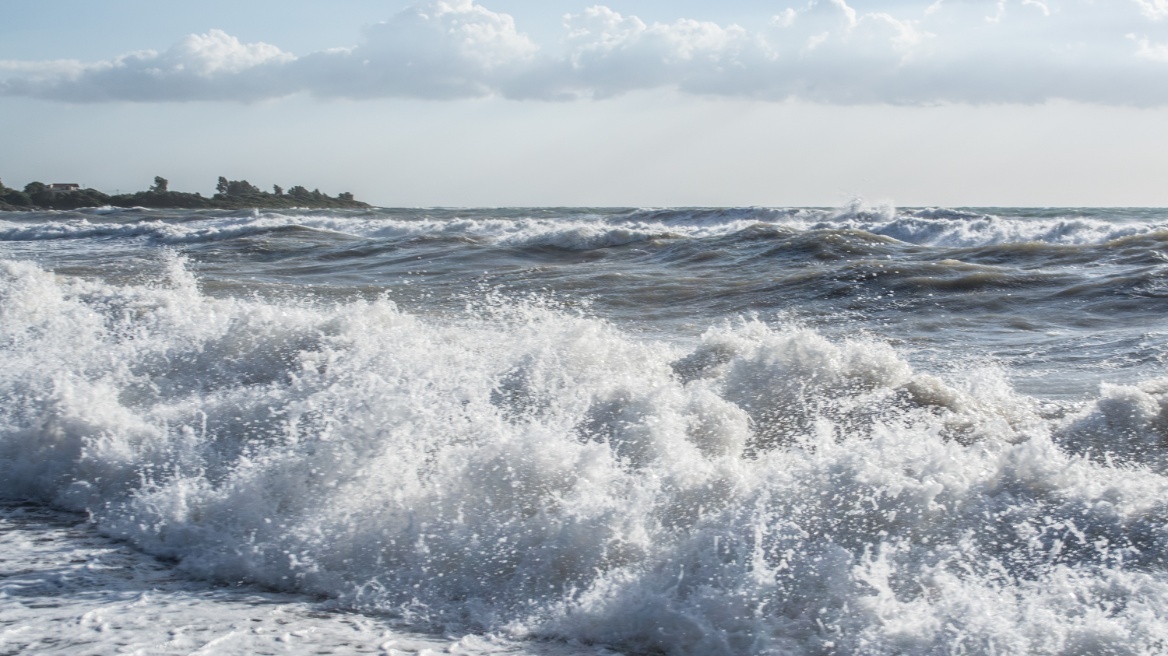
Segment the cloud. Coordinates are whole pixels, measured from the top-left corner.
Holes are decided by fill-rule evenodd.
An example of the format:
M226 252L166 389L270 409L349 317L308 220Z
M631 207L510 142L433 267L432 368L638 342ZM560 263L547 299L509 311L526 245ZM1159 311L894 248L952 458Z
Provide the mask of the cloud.
M1127 35L1138 44L1137 56L1142 58L1164 63L1168 63L1168 43L1152 43L1149 39L1132 35Z
M672 86L694 93L734 93L738 88L753 88L762 82L756 78L767 71L776 55L762 37L734 24L724 27L714 23L684 19L669 23L646 24L635 16L624 16L606 7L594 6L581 13L565 17L567 51L561 85L575 95L605 97L637 89Z
M43 78L48 77L75 77L85 70L86 65L77 60L20 61L16 60L0 60L0 72L8 72Z
M360 98L397 96L443 99L485 96L493 93L527 68L539 49L529 38L518 32L512 16L493 12L468 0L436 1L420 3L400 13L390 20L365 29L364 42L355 47L310 54L289 66L291 75L303 83L303 89L318 95Z
M490 95L528 63L539 48L518 31L511 16L492 12L471 0L433 1L418 3L387 21L366 28L363 42L353 47L332 49L298 57L265 43L244 43L220 30L189 36L165 52L145 51L127 54L110 61L40 70L37 63L9 63L7 70L30 72L34 74L0 81L0 93L74 102L226 100L252 101L304 92L321 96L363 98L394 96L445 99Z
M468 0L424 0L383 22L366 28L359 44L296 56L268 43L246 43L219 30L188 37L164 52L138 51L105 61L0 62L0 94L73 102L130 101L254 101L296 94L359 99L385 97L450 99L497 96L519 99L603 98L643 89L672 88L684 93L779 100L794 98L824 103L1035 103L1057 98L1103 104L1168 105L1168 60L1162 44L1168 37L1168 0L932 0L904 0L886 5L886 11L860 11L845 0L797 0L754 27L685 19L650 23L599 4L565 16L562 42L547 50L519 30L513 17Z
M260 43L246 44L220 30L213 30L203 35L190 35L164 52L143 51L126 54L113 60L88 64L57 62L39 69L32 66L24 67L31 75L6 80L0 83L0 91L8 95L21 95L75 102L112 101L256 100L288 93L291 88L283 73L284 66L295 61L295 57L270 44ZM7 70L20 70L15 66L7 66Z
M1168 0L1135 0L1145 15L1152 20L1160 20L1168 17Z

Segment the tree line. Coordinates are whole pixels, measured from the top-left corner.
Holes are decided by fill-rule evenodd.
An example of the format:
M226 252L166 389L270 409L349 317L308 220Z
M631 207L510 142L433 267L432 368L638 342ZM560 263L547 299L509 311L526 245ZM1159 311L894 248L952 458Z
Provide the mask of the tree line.
M205 197L200 193L172 191L166 178L155 176L153 184L145 191L110 195L91 188L70 190L52 190L48 184L37 181L28 183L20 190L6 187L0 180L0 210L36 210L41 209L64 210L103 206L190 209L297 208L368 208L368 204L355 200L352 193L343 192L334 197L299 185L291 187L286 191L279 185L273 185L271 192L264 191L245 180L230 180L220 175L214 196Z

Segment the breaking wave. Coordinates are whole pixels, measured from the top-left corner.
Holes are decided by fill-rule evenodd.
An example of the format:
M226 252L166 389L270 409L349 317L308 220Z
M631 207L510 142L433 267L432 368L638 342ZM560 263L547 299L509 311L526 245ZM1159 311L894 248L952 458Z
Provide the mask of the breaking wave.
M131 237L144 237L161 244L187 244L219 241L298 228L341 237L388 240L446 236L509 246L548 246L572 250L605 248L655 240L708 240L778 231L782 236L794 232L865 233L914 245L950 248L967 248L1030 243L1069 246L1099 245L1118 240L1168 234L1168 220L1130 212L1142 220L1123 222L1084 215L1002 210L1001 214L949 209L898 209L855 204L843 209L643 209L620 212L575 210L383 210L352 212L191 212L168 219L156 213L127 210L29 213L18 219L0 221L0 242Z
M38 499L89 512L102 529L201 577L324 594L351 608L399 615L433 626L603 643L636 652L683 654L1008 652L1013 653L1136 653L1154 651L1168 640L1166 437L1168 382L1107 387L1095 401L1057 410L1017 393L991 368L943 378L916 370L893 348L874 339L831 341L814 331L743 320L714 325L694 343L651 342L547 300L484 298L459 317L437 320L404 313L389 299L332 303L209 297L177 256L169 256L167 279L152 285L117 285L59 277L27 262L0 262L0 490L5 497Z

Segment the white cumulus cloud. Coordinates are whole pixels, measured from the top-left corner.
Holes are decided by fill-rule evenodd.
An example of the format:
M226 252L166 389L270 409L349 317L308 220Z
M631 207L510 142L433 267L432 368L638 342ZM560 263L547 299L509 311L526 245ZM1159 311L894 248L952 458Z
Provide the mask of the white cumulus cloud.
M1154 20L1161 20L1168 16L1168 0L1135 0L1138 4L1146 16Z
M1168 43L1154 43L1146 38L1133 35L1128 36L1137 43L1138 47L1136 54L1139 57L1157 62L1168 63Z
M282 67L296 58L267 43L246 44L220 30L212 30L204 35L190 35L164 52L144 51L129 53L113 60L87 64L68 64L49 67L30 76L13 78L0 83L0 90L10 95L24 95L76 102L119 100L144 101L195 100L253 100L286 93L288 88L282 74Z
M606 96L637 89L674 85L686 91L715 93L733 92L738 86L758 84L748 79L765 71L776 55L763 39L736 25L723 26L710 22L682 19L675 22L646 24L635 16L624 16L604 6L594 6L581 13L565 17L568 49L561 84L578 95Z
M359 43L296 56L268 43L246 43L220 30L190 36L163 52L141 51L98 62L0 62L0 93L72 102L129 101L252 101L294 94L356 98L397 97L452 99L494 95L519 99L603 98L642 89L669 88L692 94L739 96L779 100L793 98L825 103L1035 103L1058 98L1107 104L1168 105L1168 0L904 0L886 3L878 10L862 10L845 0L792 0L789 6L778 5L768 20L752 26L683 19L652 23L600 4L565 15L562 41L546 50L522 32L513 17L469 0L423 0L381 23L366 28Z
M386 21L366 28L364 42L354 47L311 54L290 65L293 75L302 82L304 90L317 94L356 97L403 96L429 98L457 98L483 96L493 93L528 66L539 48L529 38L519 32L511 15L493 12L469 0L434 0L417 4Z

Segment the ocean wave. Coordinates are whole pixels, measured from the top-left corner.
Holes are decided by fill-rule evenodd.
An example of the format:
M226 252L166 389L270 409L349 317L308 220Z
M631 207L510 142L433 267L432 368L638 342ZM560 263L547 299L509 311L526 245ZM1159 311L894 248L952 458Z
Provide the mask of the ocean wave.
M134 286L65 278L24 262L0 262L0 494L88 511L102 529L201 577L323 594L351 608L392 613L435 626L604 643L635 652L701 654L938 652L948 649L1007 652L1153 650L1163 634L1168 597L1162 559L1168 544L1168 476L1148 445L1162 438L1164 385L1108 388L1097 401L1055 418L987 368L944 378L915 370L897 350L869 337L834 342L811 330L745 320L712 326L695 345L644 340L547 300L484 297L459 318L427 319L401 311L387 298L330 304L205 296L180 257L167 254L166 275L156 284ZM1108 444L1123 458L1081 457Z
M1126 224L1100 219L1024 219L995 216L940 218L934 215L919 216L909 213L885 220L874 221L851 218L814 224L815 229L853 229L893 238L906 243L936 247L965 248L1015 244L1037 243L1074 246L1103 244L1122 238L1145 234L1165 229L1163 224Z
M258 220L246 218L219 220L210 223L197 221L178 223L157 220L111 223L94 223L87 220L61 221L30 225L0 222L0 241L42 241L119 238L123 239L146 238L162 245L175 245L217 242L263 235L302 230L309 231L323 230L283 220Z
M1168 228L1163 216L1126 216L1120 221L1103 212L1093 216L1074 211L1060 217L1048 213L1007 215L935 208L898 210L889 206L870 207L857 202L843 209L778 209L756 208L702 209L644 209L632 211L523 211L513 210L376 211L353 213L289 212L194 212L173 216L164 212L123 210L108 212L21 214L0 222L0 241L147 237L166 245L221 241L295 227L359 239L396 240L427 236L454 236L507 247L551 247L569 250L589 250L661 240L715 241L720 239L765 236L764 227L780 235L787 231L865 234L913 245L942 248L972 248L1035 243L1062 246L1106 245L1163 234Z

